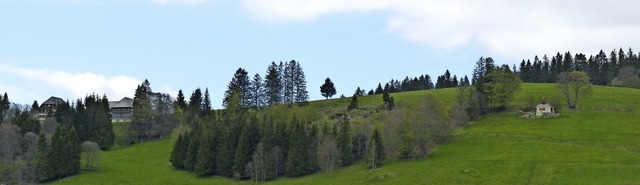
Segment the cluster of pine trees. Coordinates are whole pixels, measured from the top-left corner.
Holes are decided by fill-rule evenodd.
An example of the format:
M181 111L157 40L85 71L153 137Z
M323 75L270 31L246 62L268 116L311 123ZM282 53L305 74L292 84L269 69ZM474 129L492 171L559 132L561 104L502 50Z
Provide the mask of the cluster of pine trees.
M432 81L430 76L428 75L422 75L419 77L409 78L408 76L401 82L397 80L392 79L383 86L380 82L374 90L370 90L368 94L373 95L382 94L386 92L388 93L403 92L409 91L426 90L433 89L434 85Z
M237 93L241 100L242 107L247 108L256 108L280 104L303 104L307 103L309 98L306 83L306 77L302 67L299 62L293 60L285 63L281 62L277 65L274 61L269 65L264 79L257 72L251 79L245 69L240 68L235 72L233 77L227 87L223 101L223 106L227 106L232 96Z
M624 67L632 67L631 75L638 75L637 70L640 66L640 58L630 47L627 53L621 48L617 51L613 49L608 56L602 49L597 55L591 55L587 58L585 54L579 53L574 56L569 51L562 54L558 52L555 56L549 57L545 55L541 58L535 56L532 63L530 59L520 62L517 72L515 64L512 71L516 71L523 82L538 83L551 83L555 82L558 75L563 72L581 71L586 73L590 76L591 83L597 85L615 85L615 79L621 75L620 72Z
M214 175L259 181L263 181L284 176L296 177L321 171L331 172L340 166L349 165L360 159L366 158L371 160L371 165L379 166L384 159L381 135L377 134L371 139L374 153L370 154L357 149L349 120L345 117L341 122L335 124L306 122L294 115L277 113L271 109L258 112L242 108L238 96L232 98L229 105L226 110L212 111L206 116L199 116L189 121L187 131L179 136L174 146L170 160L175 168L194 172L201 176L210 176ZM188 107L199 107L197 103L190 103ZM275 106L285 109L290 109L279 105ZM199 113L188 113L194 115Z
M447 69L444 74L440 76L438 76L437 81L435 87L437 89L443 88L447 88L463 86L469 86L470 82L467 76L461 77L459 81L456 75L451 76L451 73Z

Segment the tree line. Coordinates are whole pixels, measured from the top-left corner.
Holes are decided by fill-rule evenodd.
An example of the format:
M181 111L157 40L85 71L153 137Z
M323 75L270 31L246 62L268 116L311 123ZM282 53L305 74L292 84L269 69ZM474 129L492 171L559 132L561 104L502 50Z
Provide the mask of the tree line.
M436 89L456 87L467 86L471 84L469 79L466 75L463 77L458 78L457 75L453 75L446 69L445 73L437 77L437 79L435 83L432 81L431 76L427 74L416 77L411 78L407 75L404 80L400 81L395 79L391 79L390 81L386 82L384 86L380 82L376 88L372 89L366 93L366 95L374 95L388 93L404 92ZM361 93L357 93L360 91L356 91L357 95L364 96L365 94L363 89Z
M591 77L590 82L596 85L605 85L620 86L640 88L640 81L638 78L638 69L640 66L640 58L630 47L626 53L621 47L619 50L613 50L607 55L604 51L600 50L599 54L587 56L587 55L580 53L573 55L568 51L563 54L559 52L554 56L549 57L545 55L541 58L535 55L533 62L529 59L522 61L516 71L516 65L513 66L513 70L517 72L522 81L530 83L552 83L557 81L557 77L563 72L581 71Z

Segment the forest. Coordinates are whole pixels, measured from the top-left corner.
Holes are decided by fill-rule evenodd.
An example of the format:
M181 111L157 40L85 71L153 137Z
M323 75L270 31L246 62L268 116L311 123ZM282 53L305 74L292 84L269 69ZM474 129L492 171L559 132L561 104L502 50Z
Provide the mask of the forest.
M354 91L350 105L341 111L321 115L305 107L309 100L305 73L299 61L273 62L267 67L264 78L258 73L252 76L243 68L239 68L232 77L222 100L224 109L213 110L208 90L195 89L187 100L181 89L175 99L170 95L152 91L150 82L146 80L136 88L132 122L124 126L124 134L116 136L111 118L107 95L91 95L61 104L55 113L41 121L32 116L39 106L37 101L29 107L10 102L7 92L0 99L0 183L24 183L47 182L75 175L84 170L94 170L97 165L90 162L95 151L108 150L116 144L123 146L166 138L174 134L177 138L169 161L175 168L193 172L201 176L223 176L242 180L265 181L284 176L296 177L319 172L330 173L339 168L364 161L371 170L382 167L385 160L413 160L427 157L433 148L448 141L455 129L466 126L469 122L489 112L504 111L522 83L555 83L562 72L580 71L588 74L591 84L640 88L638 73L640 60L630 47L627 52L621 49L611 51L609 55L601 51L595 55L565 53L522 61L519 65L496 65L492 58L481 57L475 64L471 77L452 75L447 69L434 83L429 75L390 81L367 92L359 87ZM396 105L392 93L458 86L459 92L453 107L444 107L436 97L424 96L417 105ZM384 94L376 108L360 108L357 97L367 95ZM320 92L328 98L336 94L333 83L328 77Z

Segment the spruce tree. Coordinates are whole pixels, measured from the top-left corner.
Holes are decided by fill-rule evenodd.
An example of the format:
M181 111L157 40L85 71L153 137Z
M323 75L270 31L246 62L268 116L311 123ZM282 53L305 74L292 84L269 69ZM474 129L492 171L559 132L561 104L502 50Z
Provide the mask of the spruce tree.
M381 94L385 91L384 90L381 85L381 83L379 83L377 87L378 88L376 88L374 93L377 94Z
M226 89L223 101L223 106L227 107L231 98L233 94L238 94L240 98L242 107L246 108L249 107L249 101L247 98L248 90L249 92L250 80L248 74L248 73L245 69L241 68L239 68L235 73L232 79L227 86L227 91Z
M266 102L268 106L274 105L282 102L281 89L282 91L282 76L278 66L275 62L272 62L270 66L269 66L267 70L267 74L265 76L264 82L265 90Z
M196 155L197 155L200 143L201 132L203 132L199 130L195 130L188 134L187 134L185 138L188 142L187 143L186 151L184 161L183 160L184 169L191 171L193 171L196 163Z
M111 114L110 115L109 101L105 95L99 100L101 100L95 113L95 120L99 126L98 137L97 135L98 140L96 141L99 145L102 150L108 149L112 147L115 140L115 135L113 129Z
M250 107L256 109L265 105L265 91L263 81L261 76L257 73L256 73L250 83L249 89L247 97L249 100Z
M259 141L259 134L258 129L256 125L258 120L252 115L251 122L246 124L243 129L238 142L237 149L235 153L235 159L233 167L233 176L239 179L245 177L245 168L248 162L250 162L256 146Z
M202 102L201 115L201 116L205 117L209 116L212 109L212 106L209 94L208 88L205 88L204 99Z
M207 130L200 138L200 144L196 156L194 170L199 176L204 176L213 175L215 171L215 155L214 157L216 146L216 140L214 136Z
M187 101L186 103L185 97L182 90L180 89L178 92L177 98L175 103L176 105L176 109L186 110L187 106Z
M50 146L47 141L46 137L44 134L40 134L37 143L37 157L36 155L37 162L37 180L40 182L45 182L50 180L53 176L53 171L51 167L51 163L53 162L50 157L51 157L50 152Z
M184 169L184 162L187 149L186 144L187 146L187 142L184 138L182 134L180 134L174 144L172 152L170 156L170 161L173 167L177 169Z
M286 167L287 175L292 177L304 175L308 173L307 169L309 165L307 163L311 162L307 158L309 150L307 150L308 144L306 141L308 137L303 125L300 123L294 115L292 120L289 141L289 148L288 150Z
M346 166L351 164L353 159L352 150L353 149L352 144L351 130L351 126L350 122L346 116L345 116L343 117L342 117L339 123L338 122L339 126L338 134L336 140L338 149L340 152L341 160L343 165Z

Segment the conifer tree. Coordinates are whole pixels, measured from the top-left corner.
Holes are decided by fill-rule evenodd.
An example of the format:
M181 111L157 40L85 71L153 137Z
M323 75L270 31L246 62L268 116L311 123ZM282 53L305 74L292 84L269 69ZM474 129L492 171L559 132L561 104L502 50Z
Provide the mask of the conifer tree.
M338 149L340 152L341 160L343 165L346 166L351 164L353 159L352 150L353 146L352 148L351 126L350 122L346 116L345 116L340 120L339 125L340 130L339 128L338 133L336 140Z
M173 167L177 169L184 169L184 162L187 149L186 144L187 143L182 134L180 134L177 139L173 147L173 149L170 157L170 161Z
M381 83L379 83L377 87L378 88L376 88L374 93L377 94L381 94L385 91L384 90L381 85Z
M200 139L200 144L196 156L194 170L199 176L204 176L213 175L215 171L215 158L214 154L217 146L215 136L212 135L210 129L206 129L201 137L197 139Z
M313 154L309 148L311 143L309 142L310 138L307 133L304 127L297 119L294 114L291 126L289 141L289 147L287 157L287 174L294 177L304 175L310 173L310 166L314 165L312 160L309 160Z
M250 107L256 109L265 105L265 93L264 86L262 81L262 77L258 74L256 72L253 79L250 83L249 89L247 97L249 100Z
M265 75L264 84L265 93L266 99L266 104L269 106L277 104L282 102L282 82L283 80L282 73L278 66L275 62L272 62L270 66L269 66L267 70L267 74Z
M201 114L204 117L206 117L210 115L210 111L212 110L212 106L209 94L208 88L205 88L204 99L202 103Z
M50 164L51 159L50 158L50 146L47 141L46 137L44 134L40 134L37 143L37 154L36 158L37 160L37 180L41 182L44 182L50 180L53 176L53 171Z
M235 159L233 167L233 176L236 178L240 178L245 177L245 168L248 162L250 162L256 146L259 141L259 133L258 129L256 125L258 120L252 115L251 121L245 125L238 141L237 149L235 153Z
M249 100L247 99L247 95L249 90L250 82L249 78L248 73L245 69L241 68L239 68L235 73L233 78L232 79L229 83L226 90L223 101L223 106L227 107L229 103L230 99L232 95L237 93L239 95L241 102L242 107L246 108L249 107Z
M348 111L355 109L357 109L359 105L358 100L358 95L356 94L355 93L352 97L351 101L347 108L347 110L350 110Z
M196 164L196 156L198 153L198 149L200 148L200 144L201 130L192 130L190 134L184 135L187 137L183 138L188 141L187 144L184 161L183 160L184 169L188 170L193 171ZM199 126L199 123L195 123L191 125L194 125Z
M382 163L385 157L382 139L378 130L379 129L375 129L373 133L369 142L368 149L369 154L367 156L367 162L369 166L373 169L375 169L379 167Z
M177 98L176 101L176 109L186 110L187 106L187 101L186 103L185 97L182 90L180 89L178 92Z

